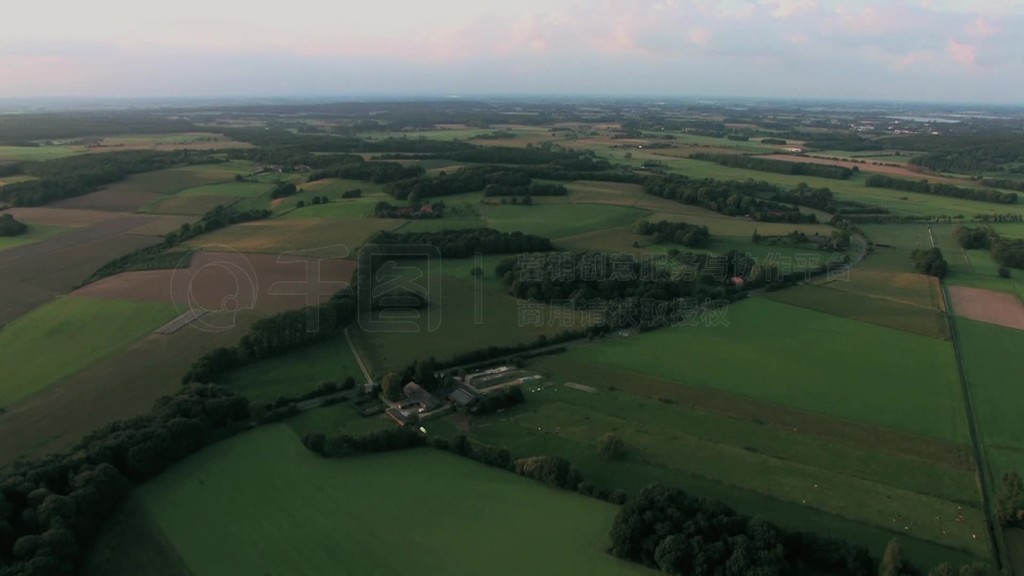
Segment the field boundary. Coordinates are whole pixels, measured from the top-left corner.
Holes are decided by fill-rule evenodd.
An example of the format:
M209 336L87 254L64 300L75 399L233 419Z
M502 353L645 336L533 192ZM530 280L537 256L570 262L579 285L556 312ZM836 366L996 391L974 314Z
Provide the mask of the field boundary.
M946 284L941 282L942 293L945 306L945 314L949 325L950 341L953 347L961 385L964 406L972 448L976 464L975 468L977 473L982 506L991 545L993 557L997 570L1007 569L1013 575L1013 570L1009 563L1004 565L1002 558L1004 544L1001 539L1003 533L1000 528L997 539L996 527L992 513L989 491L988 478L991 474L981 444L973 407L966 371L955 323L954 312L951 307ZM929 226L929 235L931 230Z
M153 333L169 335L174 333L180 330L208 312L206 309L190 309L174 319L155 330Z

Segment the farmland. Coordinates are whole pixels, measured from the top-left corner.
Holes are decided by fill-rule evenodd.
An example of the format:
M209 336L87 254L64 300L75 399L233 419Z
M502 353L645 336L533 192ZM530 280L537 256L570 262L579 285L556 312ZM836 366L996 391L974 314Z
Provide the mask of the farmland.
M287 427L278 425L234 438L196 455L141 490L141 509L166 539L191 574L257 573L430 574L472 573L483 569L492 574L521 574L527 571L583 572L590 574L644 574L648 571L605 555L606 536L616 511L614 506L552 489L523 478L428 449L338 461L322 461L307 451ZM109 574L101 560L109 543L101 540L94 558L96 573ZM428 564L410 563L409 558L428 555L445 560ZM405 541L404 554L389 554L395 537ZM193 519L200 509L208 521L197 527ZM417 490L407 489L410 475L417 476ZM475 503L471 508L462 505L468 499Z
M0 364L5 366L5 383L0 392L0 405L6 405L35 392L58 380L123 347L176 315L170 305L129 303L97 300L63 298L14 321L0 331ZM40 359L34 362L21 362L27 358Z
M720 319L728 325L672 329L573 352L581 360L693 385L712 387L766 401L879 426L960 442L966 437L952 353L948 343L759 299L728 307L728 313ZM792 347L815 351L805 359L795 358L781 349ZM873 359L871 364L862 363L859 356L847 351L858 350ZM757 373L773 374L771 381L755 377ZM822 385L822 378L828 376L829 386Z
M69 530L88 560L64 559L66 568L97 575L274 574L652 573L606 554L616 503L657 482L796 530L832 536L869 548L874 565L894 536L923 574L938 563L1006 560L984 507L1003 472L1024 471L1013 366L1024 341L1023 273L1001 271L988 250L959 248L953 229L987 220L1004 238L1024 238L1024 203L1005 195L971 193L970 199L867 187L868 171L970 187L1024 187L1024 146L1011 135L978 138L983 125L965 116L952 125L888 124L883 111L703 103L508 103L451 98L438 102L254 103L236 108L149 109L133 117L140 134L115 132L30 138L21 133L81 131L95 123L0 123L3 142L48 142L32 149L0 146L0 182L23 182L3 196L28 233L0 240L0 465L26 457L31 473L0 477L0 563L64 553L43 545L51 516L82 527L76 483L109 482L77 471L104 461L133 486L97 543ZM545 455L563 458L587 480L563 492L429 448L335 460L316 458L300 440L317 433L364 438L325 440L331 454L391 447L417 434L478 446L482 462ZM584 254L566 279L557 253L539 270L498 268L521 249L673 256L669 277L644 277L644 267L591 270ZM860 168L847 181L732 168L688 157L698 151ZM374 286L350 286L360 249L381 231L380 244L431 243L446 256L417 259L399 251L366 268ZM662 304L722 303L672 326L652 327ZM940 247L950 268L944 279L915 273L914 249ZM770 279L751 271L736 253L793 274ZM297 309L321 304L318 317L333 329L325 340ZM144 247L152 247L104 269L126 270L85 284L103 264ZM374 290L393 279L405 309ZM800 270L828 264L834 273L800 278ZM324 402L298 398L335 390L326 383L346 385ZM66 511L40 489L77 499ZM270 198L280 183L294 183L294 194ZM373 216L381 201L395 208L386 219ZM88 153L56 164L25 162ZM95 155L126 151L109 165ZM595 323L602 304L617 312ZM784 156L794 146L811 155Z
M231 372L220 383L244 394L255 402L272 402L282 396L295 396L311 391L321 382L332 382L339 384L348 377L355 378L357 382L362 383L363 378L353 354L345 339L339 337L300 350L286 356L264 360Z

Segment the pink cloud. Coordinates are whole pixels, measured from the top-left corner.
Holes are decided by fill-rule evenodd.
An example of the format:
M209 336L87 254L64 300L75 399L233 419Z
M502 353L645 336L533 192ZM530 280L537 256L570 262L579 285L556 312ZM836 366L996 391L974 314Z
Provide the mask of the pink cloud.
M692 43L702 47L707 46L713 38L713 32L707 28L695 28L689 32L689 38Z
M947 50L949 55L952 60L958 63L970 66L976 64L977 54L977 46L970 44L966 44L960 43L953 39L949 39L947 46Z
M816 10L818 6L817 0L762 0L761 4L774 8L771 15L778 18L788 18Z
M979 15L972 23L967 26L967 33L972 36L979 37L989 37L997 34L1000 30L998 26L990 20Z
M930 52L920 51L916 51L907 54L895 61L892 65L893 69L901 71L914 66L920 63L931 60L933 56Z

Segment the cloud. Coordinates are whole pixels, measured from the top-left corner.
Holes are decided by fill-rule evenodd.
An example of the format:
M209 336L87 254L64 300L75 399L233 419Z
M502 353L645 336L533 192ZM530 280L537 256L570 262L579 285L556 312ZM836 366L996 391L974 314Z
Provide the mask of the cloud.
M977 46L970 44L962 44L953 39L949 39L947 47L948 53L952 60L960 64L972 66L976 63L977 57Z
M711 41L714 35L712 31L707 28L693 28L689 34L689 38L692 43L702 47L707 46Z
M772 8L771 15L777 18L789 18L817 10L818 6L817 0L761 0L761 4Z
M967 26L966 30L969 35L976 37L980 37L984 38L993 36L999 33L1000 29L996 24L989 19L981 16L978 16L974 21Z

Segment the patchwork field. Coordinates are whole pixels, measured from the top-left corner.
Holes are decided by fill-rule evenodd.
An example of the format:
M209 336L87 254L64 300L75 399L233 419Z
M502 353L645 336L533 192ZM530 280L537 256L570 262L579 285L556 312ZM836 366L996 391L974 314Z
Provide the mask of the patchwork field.
M17 457L66 449L86 434L114 421L133 417L148 411L157 399L180 390L180 379L192 362L204 353L219 346L233 346L258 316L250 311L209 313L202 318L214 331L192 324L170 335L150 333L92 362L73 373L56 381L40 391L8 406L0 418L0 463L7 463ZM112 303L100 301L101 305L117 307L165 307L170 310L167 319L173 318L177 313L167 304ZM101 323L83 327L81 338L105 329L109 323L104 318ZM159 327L163 321L155 319L146 331ZM80 299L66 299L72 303L84 301Z
M59 235L69 230L69 228L64 226L53 225L33 224L26 233L17 236L9 237L0 237L0 251L24 245L42 241Z
M143 509L192 574L260 573L407 574L521 574L525 573L650 574L646 569L618 560L603 552L617 506L546 487L533 481L429 449L333 461L320 459L308 452L286 426L276 425L247 433L204 450L143 487L139 493ZM92 560L96 573L111 574L103 568L102 558L126 543L101 540ZM410 476L417 477L417 490L407 489ZM409 560L426 555L433 559L429 564ZM395 541L402 541L402 554L393 554ZM200 510L206 521L194 522Z
M4 383L0 388L0 406L5 406L39 390L56 381L123 347L176 315L172 307L165 304L148 304L86 299L63 298L56 301L16 320L0 330L0 364L5 367Z
M966 431L952 348L948 343L756 298L730 306L722 319L728 325L674 328L573 351L570 357L696 386L707 386L769 402L887 428L959 442L965 441ZM805 356L793 351L807 351Z
M571 459L595 484L635 491L652 482L679 486L700 496L721 499L748 514L761 516L789 527L839 535L869 546L877 555L897 532L911 558L960 561L988 551L969 535L983 527L970 465L960 448L935 440L891 432L752 401L707 389L696 389L598 365L578 362L563 355L530 361L528 366L550 376L549 384L528 390L526 404L500 415L475 418L467 423L445 419L429 422L430 432L453 435L468 432L478 441L509 448L514 455L559 454ZM626 458L614 461L599 458L597 444L601 434L612 431L626 444ZM582 392L560 383L571 380L597 389L594 393ZM935 543L940 542L974 552L956 551Z
M83 281L96 270L114 258L160 241L158 234L179 226L182 220L178 217L119 214L99 211L45 208L20 208L11 210L15 217L33 226L60 226L68 228L60 233L44 239L0 250L0 296L4 303L0 308L0 326L50 300L56 295L65 293Z
M349 283L356 264L351 260L311 258L289 255L251 254L232 252L201 251L192 255L190 266L180 269L127 272L97 281L73 292L71 296L107 299L173 303L180 313L188 309L282 311L322 302Z
M77 208L118 211L133 211L141 209L148 204L155 203L164 196L189 188L231 180L238 169L245 170L244 166L232 162L221 164L189 166L155 171L130 176L101 190L84 195L60 201L50 205L54 207Z
M228 249L240 252L289 253L312 257L349 257L375 230L392 229L403 224L403 220L376 219L276 218L241 224L221 229L188 242L186 246L198 249L211 246L220 251Z

